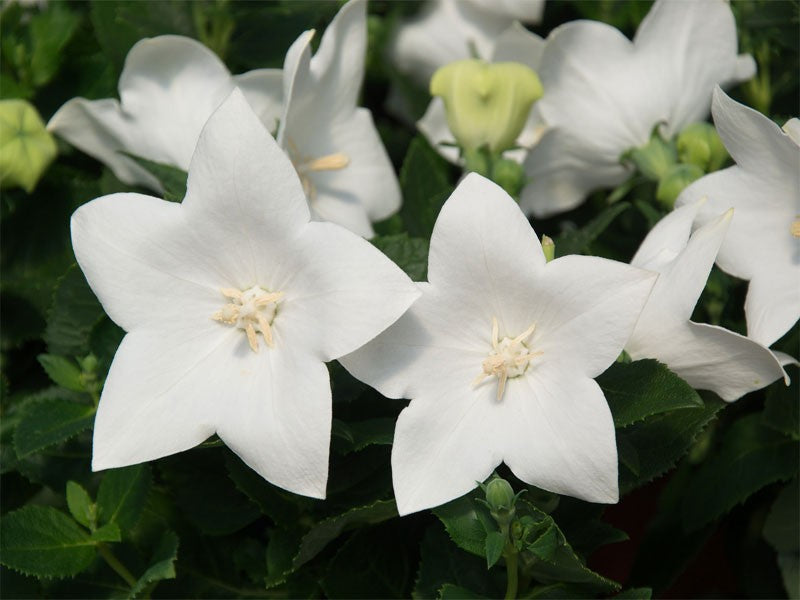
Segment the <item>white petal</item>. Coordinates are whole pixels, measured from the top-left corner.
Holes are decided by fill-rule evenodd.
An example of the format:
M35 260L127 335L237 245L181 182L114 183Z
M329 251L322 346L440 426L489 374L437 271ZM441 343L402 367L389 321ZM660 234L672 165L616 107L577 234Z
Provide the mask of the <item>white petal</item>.
M321 361L304 353L286 340L276 331L276 348L262 348L258 356L247 349L249 361L243 361L243 373L236 387L230 390L227 406L221 404L217 429L220 438L252 468L271 483L292 492L316 498L324 498L326 492L331 424L331 391L327 368Z
M90 285L111 318L126 331L144 327L166 327L187 322L206 323L224 301L218 290L229 283L223 278L217 278L218 262L214 250L188 228L181 205L138 194L115 194L97 199L82 206L73 215L71 221L72 244L78 262Z
M492 62L518 62L526 65L535 71L538 71L545 44L544 39L528 30L518 22L515 22L497 38L491 58Z
M539 141L530 151L524 161L524 168L529 181L522 191L520 205L524 212L539 217L546 217L575 208L582 203L588 193L598 188L615 186L623 182L631 172L619 163L618 156L606 157L595 148L566 130L554 128L546 131Z
M787 121L782 128L782 129L792 140L796 145L800 146L800 119L796 118L792 118Z
M800 318L800 265L796 264L789 268L776 268L765 271L764 276L754 277L750 282L745 303L748 337L766 346L771 345L783 336ZM770 268L765 264L765 269Z
M117 351L102 392L94 427L92 469L97 470L115 468L152 460L191 448L213 434L219 412L235 398L240 385L225 367L230 363L234 349L244 335L240 332L208 319L202 327L170 331L139 331L126 335Z
M274 278L276 288L285 292L275 322L275 329L293 345L301 346L310 353L325 361L337 358L360 347L396 321L420 294L406 275L384 255L368 242L333 224L313 222L308 224L287 253Z
M342 194L338 196L326 196L322 202L312 202L313 217L317 220L327 221L337 224L366 239L374 237L374 230L365 208L353 194Z
M556 493L569 495L592 502L613 503L618 502L617 454L613 419L605 398L597 383L581 374L556 366L537 370L530 374L511 381L503 401L507 406L504 423L504 460L517 477L528 483Z
M245 97L261 121L272 134L276 133L283 109L283 75L281 69L257 69L233 77L235 84L244 93Z
M401 201L400 187L392 165L376 129L370 112L365 109L357 109L348 118L329 123L326 129L317 131L312 144L306 146L304 140L296 141L301 152L314 147L313 158L339 153L345 154L349 161L346 167L336 170L310 172L309 176L316 189L316 197L311 200L312 208L320 214L325 214L327 219L338 223L333 207L327 209L323 206L331 200L343 199L352 200L359 204L372 222L387 218L399 209Z
M685 247L689 239L694 221L705 200L701 199L677 208L660 220L647 235L631 261L630 265L645 269L659 270L674 260Z
M714 92L712 111L716 128L728 151L740 167L765 179L778 178L794 182L796 191L800 186L800 181L797 176L798 164L800 164L800 150L797 143L776 124L768 118L758 112L731 99L719 87Z
M424 115L417 123L418 128L426 138L431 145L440 155L453 164L461 164L459 149L455 145L455 139L449 129L446 118L446 113L443 101L440 97L433 97Z
M211 117L202 132L189 171L186 198L182 204L189 227L228 265L220 272L233 280L227 284L240 289L246 289L254 285L265 285L286 247L285 241L297 235L310 216L302 187L291 163L255 115L241 92L237 88Z
M694 388L713 391L726 401L732 401L784 377L780 363L767 348L750 339L720 327L686 321L680 322L665 317L660 323L651 323L645 328L640 324L626 349L633 359L654 358L664 363Z
M541 19L545 4L545 0L468 0L477 7L487 12L519 20L528 23L538 23Z
M532 350L543 352L534 364L557 365L592 378L603 372L617 357L630 336L656 279L656 274L621 263L596 257L569 255L549 262L533 283L533 288L527 291L530 299L527 304L529 323L536 322L536 328L527 346Z
M397 422L392 451L392 477L399 515L404 515L448 502L476 487L477 483L487 478L502 459L503 426L513 424L504 422L503 404L493 399L493 392L486 388L467 395L458 390L433 398L417 399L401 412Z

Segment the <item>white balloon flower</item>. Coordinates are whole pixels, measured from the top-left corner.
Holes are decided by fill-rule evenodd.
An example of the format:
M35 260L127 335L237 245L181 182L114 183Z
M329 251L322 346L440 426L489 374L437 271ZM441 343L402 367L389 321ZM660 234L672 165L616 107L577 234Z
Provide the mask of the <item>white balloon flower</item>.
M631 262L633 266L661 273L625 349L633 359L654 358L664 363L694 388L711 390L727 401L733 401L748 393L761 388L785 376L779 362L767 348L748 338L718 326L691 322L690 318L735 212L730 210L699 228L690 236L692 225L704 201L700 200L677 209L662 219L646 237Z
M800 120L793 118L781 128L760 113L729 98L720 88L714 91L712 110L717 130L736 165L705 176L690 185L677 199L676 206L690 204L703 197L708 199L699 214L699 222L707 222L723 206L732 206L736 211L729 232L721 246L716 262L723 271L750 282L745 305L748 336L764 346L770 346L787 332L800 318Z
M653 286L656 274L598 257L566 256L547 263L539 241L516 203L499 186L474 173L466 177L443 206L432 235L427 283L417 283L422 296L402 318L363 348L340 360L351 373L388 397L413 399L398 418L392 453L393 482L400 515L435 506L461 496L487 477L500 462L505 462L519 479L545 489L591 501L612 503L618 500L617 455L612 414L595 378L617 358L629 336Z
M72 217L72 240L78 263L109 316L128 333L116 353L99 404L94 431L93 470L113 468L151 460L188 449L215 433L252 468L272 483L296 493L321 498L325 496L331 425L331 392L326 362L356 349L395 321L419 294L404 272L366 241L335 224L311 221L302 187L292 165L257 118L240 91L235 90L213 114L203 130L189 167L187 195L181 205L138 194L116 194L97 199L79 208Z

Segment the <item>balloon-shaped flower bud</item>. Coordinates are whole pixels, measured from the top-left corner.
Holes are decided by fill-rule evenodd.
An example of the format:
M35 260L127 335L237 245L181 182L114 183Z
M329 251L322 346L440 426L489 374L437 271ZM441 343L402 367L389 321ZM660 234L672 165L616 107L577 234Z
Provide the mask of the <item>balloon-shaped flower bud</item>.
M533 70L523 64L510 62L490 64L478 59L467 59L448 64L435 72L430 83L430 94L443 98L449 127L463 151L487 146L492 153L499 153L513 147L526 122L532 104L542 96L543 90L539 77Z
M504 479L495 477L486 484L484 490L487 504L493 517L501 527L508 527L515 514L515 510L516 496L511 485Z
M673 208L675 201L682 191L690 184L704 175L704 171L698 166L691 164L676 164L668 170L666 174L662 177L658 185L656 193L657 200L663 205L670 210Z
M639 148L634 148L625 153L622 157L623 161L627 160L632 162L641 174L654 181L660 181L677 161L677 154L673 145L663 139L657 131L652 134L650 141L645 145Z
M31 104L23 100L15 99L0 101L0 187L5 188L18 186L30 193L49 164L57 154L56 142L46 128L39 114Z
M727 151L714 126L704 123L693 123L684 128L677 137L677 149L680 162L695 165L707 172L712 172L720 169L728 157Z

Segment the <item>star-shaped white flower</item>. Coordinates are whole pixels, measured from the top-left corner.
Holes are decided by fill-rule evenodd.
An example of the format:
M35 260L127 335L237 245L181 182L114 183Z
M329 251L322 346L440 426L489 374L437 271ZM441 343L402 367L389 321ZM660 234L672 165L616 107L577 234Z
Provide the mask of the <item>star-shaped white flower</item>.
M780 363L768 349L753 340L718 326L691 322L690 318L735 212L730 210L690 234L694 220L704 200L677 209L662 219L647 236L631 262L635 266L660 273L649 299L625 348L633 360L655 357L697 389L711 390L727 401L733 401L750 392L763 387L785 376Z
M800 120L793 118L782 129L765 116L729 98L721 89L716 88L712 108L716 128L736 165L703 177L688 187L676 201L676 207L690 204L702 197L708 198L698 217L700 222L706 222L725 205L735 207L735 216L715 262L726 272L750 282L745 305L748 336L765 346L770 346L787 332L800 318Z
M617 457L613 419L603 394L594 379L618 357L653 286L657 274L597 257L567 256L547 263L536 235L514 201L497 185L474 173L467 176L443 206L432 235L429 262L429 282L417 284L423 295L402 318L363 348L340 360L352 374L392 398L412 398L411 404L401 413L396 427L392 457L394 489L401 515L444 503L469 491L504 461L519 479L548 490L598 502L618 501Z
M525 65L536 71L544 48L544 39L530 32L518 23L514 23L497 38L488 55L491 63L506 62L517 62ZM449 161L455 164L461 164L459 151L455 144L455 139L447 124L445 108L441 98L434 96L424 115L416 124L419 129L428 140L433 148ZM527 154L527 150L538 141L544 130L543 122L536 111L531 111L525 126L517 139L518 149L507 151L504 155L521 163Z
M48 129L81 150L107 165L121 181L159 191L161 187L157 179L122 152L187 170L202 128L212 113L237 85L244 92L248 101L267 126L273 128L281 114L281 71L277 69L259 69L233 77L220 59L201 43L186 37L166 35L139 41L129 50L119 82L120 101L113 99L89 100L82 98L73 98L62 106L49 121Z
M528 23L540 22L544 7L544 0L430 0L417 16L399 27L390 46L391 57L399 69L411 75L421 84L427 86L433 73L440 67L455 61L473 57L473 51L480 58L488 59L491 55L496 38L517 20Z
M138 194L113 194L79 207L72 219L72 240L78 262L109 316L127 332L115 356L100 401L94 430L93 469L98 470L143 462L188 449L215 433L259 474L280 487L308 496L325 497L331 421L331 392L326 362L356 349L396 320L419 294L405 274L366 241L335 224L312 221L299 179L287 158L252 111L241 92L235 89L205 125L190 165L186 198L181 205Z
M352 0L339 11L325 31L318 50L312 59L310 43L314 32L308 31L301 35L288 51L284 65L284 109L277 138L290 157L302 181L313 212L323 219L338 223L365 237L373 236L372 223L386 218L398 210L401 202L400 188L393 167L374 125L370 111L356 105L363 78L367 39L366 0Z
M656 125L661 125L664 135L673 136L689 123L704 120L709 110L715 84L727 85L748 79L755 73L755 64L750 55L737 55L736 25L729 4L721 0L699 0L685 1L657 0L641 24L632 42L612 26L592 21L574 21L557 28L548 37L538 70L544 89L544 97L533 107L550 128L527 156L525 166L531 181L523 191L520 202L525 212L538 216L547 216L574 208L594 189L619 185L631 174L620 162L621 155L629 149L646 145Z

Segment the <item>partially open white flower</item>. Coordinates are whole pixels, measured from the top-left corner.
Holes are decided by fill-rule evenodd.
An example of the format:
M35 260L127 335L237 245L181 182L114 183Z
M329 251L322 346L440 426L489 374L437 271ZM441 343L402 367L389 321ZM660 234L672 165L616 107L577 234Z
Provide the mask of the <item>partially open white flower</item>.
M685 1L657 0L641 24L632 42L612 26L592 21L575 21L558 27L547 38L538 71L545 93L534 109L550 128L527 156L525 166L531 181L524 190L520 202L525 212L538 216L546 216L575 208L594 189L617 186L631 174L620 162L621 155L629 149L645 146L656 126L661 125L664 134L670 138L691 122L703 120L708 113L714 85L728 85L748 79L755 73L755 63L750 55L737 55L736 25L729 4L721 0L699 0Z
M458 60L470 58L490 59L496 38L516 20L528 23L540 22L544 7L544 0L430 0L415 18L400 26L390 46L391 57L400 70L410 74L423 86L427 86L432 75L439 67Z
M635 266L659 272L660 276L625 348L633 360L655 357L697 389L711 390L727 401L733 401L750 392L761 388L785 376L780 363L766 347L746 337L720 327L690 321L691 314L704 287L710 271L735 212L731 209L690 234L696 215L705 201L701 200L677 209L662 219L647 236L631 262Z
M139 41L129 50L119 82L120 100L112 99L90 100L75 97L66 103L52 116L47 126L50 131L108 166L122 182L160 191L160 184L154 177L122 152L187 170L202 128L212 113L237 85L243 91L248 101L264 123L274 129L281 112L281 71L277 69L260 69L233 77L220 59L201 43L186 37L166 35Z
M721 89L717 88L714 93L712 110L716 127L728 151L736 162L735 166L707 175L690 185L677 200L676 207L690 204L703 197L708 198L699 215L699 222L706 222L725 205L735 207L735 216L715 262L726 272L750 282L745 307L749 337L766 346L771 345L786 333L800 318L800 119L792 119L781 128L760 113L729 98Z
M72 217L72 239L77 260L109 316L127 332L115 356L100 401L94 431L93 470L136 464L188 449L215 433L259 474L280 487L308 496L325 497L331 421L331 392L326 362L353 351L395 321L419 294L403 272L366 241L332 223L312 222L300 181L287 158L253 113L240 91L234 90L205 125L190 165L186 198L181 205L138 194L116 194L95 200L79 208Z
M356 106L363 78L367 39L366 0L351 0L339 12L325 31L318 50L312 59L310 43L314 32L308 31L301 35L288 51L284 65L284 108L277 137L279 143L289 155L303 183L312 211L321 218L340 224L365 237L373 236L372 223L386 218L398 210L401 202L400 188L393 167L374 125L370 110Z
M569 256L546 262L539 240L515 202L497 185L475 173L468 174L442 208L431 239L428 283L417 284L423 296L389 329L361 349L340 360L351 373L389 397L413 399L398 419L392 454L393 478L399 513L405 514L444 503L465 493L487 477L500 462L505 462L519 479L548 490L596 502L618 501L617 462L614 425L607 402L594 379L618 357L652 288L656 274L597 257Z

